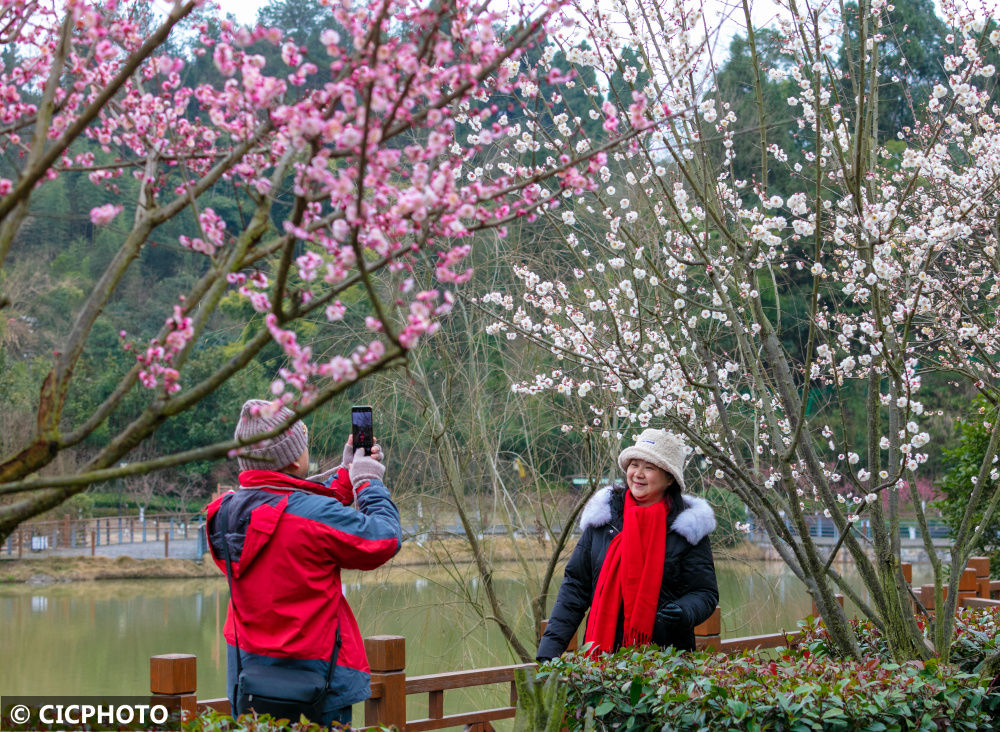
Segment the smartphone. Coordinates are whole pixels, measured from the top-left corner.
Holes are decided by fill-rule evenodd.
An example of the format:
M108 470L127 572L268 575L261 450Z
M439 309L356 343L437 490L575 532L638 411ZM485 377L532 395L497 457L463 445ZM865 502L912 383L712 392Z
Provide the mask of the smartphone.
M372 408L369 406L353 406L351 411L352 413L352 424L353 446L356 450L363 447L366 455L370 455L374 444L373 437L373 429Z

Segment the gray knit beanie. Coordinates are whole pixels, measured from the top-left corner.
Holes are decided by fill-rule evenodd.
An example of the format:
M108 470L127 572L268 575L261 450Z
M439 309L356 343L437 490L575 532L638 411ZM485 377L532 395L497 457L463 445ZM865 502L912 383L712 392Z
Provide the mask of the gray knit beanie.
M281 470L299 458L308 445L308 437L305 425L300 421L295 421L283 434L240 449L242 453L236 457L240 471L257 469L270 470ZM270 432L293 416L293 412L284 406L272 414L272 403L263 400L251 399L243 405L238 423L234 434L235 439L244 439Z

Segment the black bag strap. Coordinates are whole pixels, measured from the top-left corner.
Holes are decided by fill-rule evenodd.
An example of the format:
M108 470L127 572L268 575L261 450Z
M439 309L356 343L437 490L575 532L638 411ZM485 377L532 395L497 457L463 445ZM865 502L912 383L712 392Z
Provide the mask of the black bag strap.
M215 518L217 527L221 529L223 550L226 564L226 576L230 591L230 598L234 613L238 615L233 588L233 575L228 536L229 530L229 501L233 498L233 493L223 497ZM236 675L238 679L242 671L241 657L238 639L238 618L234 617L233 627L236 650Z
M233 588L233 575L228 536L230 526L229 517L229 503L235 494L231 493L223 497L215 518L217 528L221 528L224 557L226 564L226 576L230 591L231 604L235 613L238 615ZM342 640L338 621L333 649L330 658L326 680L326 686L328 687L338 658ZM237 632L238 618L234 618L233 629L236 643L237 679L242 672L241 656Z

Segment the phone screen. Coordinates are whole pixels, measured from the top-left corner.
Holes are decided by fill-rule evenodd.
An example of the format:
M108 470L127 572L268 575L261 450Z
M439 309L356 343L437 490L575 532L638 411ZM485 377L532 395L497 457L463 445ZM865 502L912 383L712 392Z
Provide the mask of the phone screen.
M371 407L363 406L352 407L352 423L353 445L355 449L363 448L369 456L373 445L373 426L372 411Z

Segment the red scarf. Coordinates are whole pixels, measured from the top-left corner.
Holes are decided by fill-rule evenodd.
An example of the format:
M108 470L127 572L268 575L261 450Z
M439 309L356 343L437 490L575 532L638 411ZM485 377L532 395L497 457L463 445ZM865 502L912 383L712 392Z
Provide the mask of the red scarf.
M600 572L585 634L585 642L594 642L590 654L613 651L617 626L619 608L624 606L624 631L622 641L623 646L643 645L651 642L660 589L662 581L669 508L665 499L646 507L637 505L630 491L626 489L623 529L611 542Z

